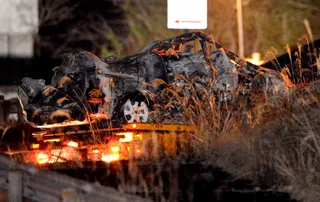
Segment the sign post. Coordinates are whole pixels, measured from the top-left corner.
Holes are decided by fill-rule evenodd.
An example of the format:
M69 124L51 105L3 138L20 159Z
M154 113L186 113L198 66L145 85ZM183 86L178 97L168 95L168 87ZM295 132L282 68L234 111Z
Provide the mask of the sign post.
M242 7L242 0L237 0L237 13L238 29L238 35L239 51L239 56L243 58L244 56L244 43L243 24Z
M167 0L167 27L170 29L206 29L207 27L207 0Z

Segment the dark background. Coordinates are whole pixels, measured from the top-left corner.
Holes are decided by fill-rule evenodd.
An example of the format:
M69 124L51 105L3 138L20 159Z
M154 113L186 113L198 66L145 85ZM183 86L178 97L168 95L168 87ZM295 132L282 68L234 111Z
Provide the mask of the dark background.
M84 50L92 52L102 58L111 55L122 57L136 53L149 43L156 40L169 38L181 34L185 30L168 30L166 22L166 0L39 0L39 29L34 38L34 58L24 58L0 57L0 84L10 84L24 76L44 79L49 83L52 76L52 68L60 64L61 54L69 52L78 52ZM245 50L245 57L250 57L252 52L259 52L264 56L272 46L277 50L277 57L285 53L284 45L290 44L293 50L297 42L307 44L304 36L307 32L302 20L307 19L310 23L314 39L320 38L320 28L318 21L320 14L320 0L299 0L291 1L267 0L263 1L253 0L243 0L243 15ZM204 32L211 35L227 49L237 53L237 24L235 0L208 0L208 28ZM288 62L288 57L284 56L279 61L282 67Z
M41 23L41 16L39 16L40 20L39 31L35 37L34 52L34 58L0 57L0 84L11 84L16 81L25 76L45 79L48 83L53 75L52 68L60 64L62 54L68 52L78 52L84 50L92 51L96 54L100 55L101 51L101 44L106 44L110 43L106 35L109 33L104 33L103 29L99 29L102 23L107 23L109 28L116 34L118 38L126 38L129 32L123 9L121 7L123 1L119 0L115 1L97 0L62 0L61 6L72 8L56 13L63 16L54 23L55 14L50 14L52 19L47 22ZM39 0L39 15L43 15L43 12L47 12L43 6L48 2ZM62 46L64 47L60 52L55 51ZM82 37L87 34L91 37ZM72 12L67 14L63 12Z

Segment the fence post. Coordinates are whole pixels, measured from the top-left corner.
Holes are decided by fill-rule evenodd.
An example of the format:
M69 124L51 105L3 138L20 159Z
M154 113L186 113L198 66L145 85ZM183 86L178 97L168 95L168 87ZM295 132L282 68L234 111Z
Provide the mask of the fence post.
M8 174L8 180L9 184L8 189L8 196L9 202L22 202L23 197L22 188L22 174L20 171L16 170L10 170Z

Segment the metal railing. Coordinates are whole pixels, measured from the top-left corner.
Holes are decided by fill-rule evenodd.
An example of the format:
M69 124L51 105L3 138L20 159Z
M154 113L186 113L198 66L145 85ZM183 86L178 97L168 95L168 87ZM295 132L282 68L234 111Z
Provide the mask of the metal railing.
M0 189L8 192L8 202L22 202L24 198L32 201L63 202L87 202L91 201L98 202L123 202L128 201L132 202L149 201L148 199L120 192L115 189L110 187L106 187L70 177L65 175L61 174L45 169L38 168L31 165L17 163L17 162L2 154L0 154Z

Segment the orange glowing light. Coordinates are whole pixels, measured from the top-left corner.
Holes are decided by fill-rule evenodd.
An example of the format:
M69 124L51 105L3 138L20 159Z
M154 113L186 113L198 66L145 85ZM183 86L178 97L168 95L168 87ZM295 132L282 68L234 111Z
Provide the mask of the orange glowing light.
M120 150L121 149L117 146L113 147L111 147L112 154L113 153L118 153Z
M38 153L36 157L36 160L38 164L45 164L49 162L49 156L47 154L43 153Z
M102 161L109 162L115 161L120 159L120 155L118 154L109 154L105 155L102 155Z
M78 143L73 141L69 141L67 144L67 146L73 147L77 147L80 145Z
M138 133L134 135L134 140L142 140L142 135Z
M89 124L89 122L86 118L84 121L72 120L74 121L68 121L61 123L56 123L52 124L40 125L34 127L42 129L56 128L61 127L72 126L85 125Z
M55 138L51 139L47 139L43 141L45 142L60 142L60 138Z
M117 133L116 135L124 136L124 138L120 138L119 141L122 142L129 142L133 141L133 133L131 132L125 132L121 133Z
M252 58L247 58L245 59L253 64L257 65L261 65L265 62L262 60L261 59L261 54L257 52L253 52L255 53L252 53Z
M97 149L93 149L92 152L92 153L96 153L96 154L101 152Z
M87 100L89 103L98 104L96 103L100 103L104 100L101 98L91 98Z
M138 149L137 148L136 153L141 153L141 151L142 150Z
M38 144L31 144L31 149L39 149L40 145Z
M138 126L135 124L133 124L132 127L135 128Z

